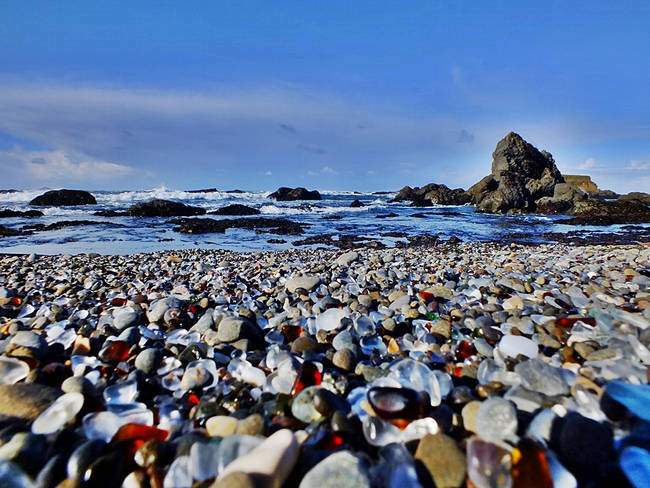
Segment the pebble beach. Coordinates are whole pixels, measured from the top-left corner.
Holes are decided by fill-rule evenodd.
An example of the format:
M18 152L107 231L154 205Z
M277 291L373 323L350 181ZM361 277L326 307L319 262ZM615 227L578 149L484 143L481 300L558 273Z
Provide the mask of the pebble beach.
M82 255L68 256L7 255L0 257L0 478L6 486L245 487L251 486L342 487L454 486L503 487L641 486L649 472L650 418L648 376L650 336L650 249L647 245L591 246L462 243L380 250L364 248L346 252L320 249L249 253L207 250L188 250L119 256Z

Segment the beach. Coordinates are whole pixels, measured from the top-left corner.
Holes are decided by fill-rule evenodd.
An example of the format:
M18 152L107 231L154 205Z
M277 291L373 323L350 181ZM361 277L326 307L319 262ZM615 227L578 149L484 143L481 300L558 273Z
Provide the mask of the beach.
M521 244L508 242L441 242L437 244L391 248L315 249L251 252L205 249L189 249L125 255L0 255L0 414L0 457L18 486L123 486L298 486L304 488L322 486L623 486L648 474L650 327L650 247L643 243L620 245Z

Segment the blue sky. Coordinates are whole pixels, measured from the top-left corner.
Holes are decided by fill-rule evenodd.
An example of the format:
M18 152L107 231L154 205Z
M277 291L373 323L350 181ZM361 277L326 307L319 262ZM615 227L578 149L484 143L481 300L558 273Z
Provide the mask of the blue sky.
M523 2L349 1L307 2L288 1L194 2L24 2L0 1L0 187L62 186L93 189L135 189L163 185L176 188L273 189L281 185L333 189L380 190L432 182L467 187L489 172L494 145L512 129L530 142L551 152L563 173L588 173L601 186L621 192L650 190L650 2Z

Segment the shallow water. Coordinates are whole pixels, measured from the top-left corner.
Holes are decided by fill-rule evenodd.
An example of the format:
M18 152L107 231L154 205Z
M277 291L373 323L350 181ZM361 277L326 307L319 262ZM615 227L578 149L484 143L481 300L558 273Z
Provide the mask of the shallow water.
M279 250L294 247L293 242L315 235L330 234L337 236L348 234L365 237L393 247L397 242L406 242L405 238L388 237L384 234L399 232L412 236L421 235L437 235L443 240L453 236L465 241L483 241L503 239L512 234L525 235L525 240L536 242L547 239L541 234L550 232L565 233L575 230L599 233L611 233L621 230L621 226L597 227L580 227L557 224L564 217L539 215L509 216L476 213L473 206L458 206L412 207L402 203L388 203L396 194L385 194L321 191L323 201L277 202L268 198L270 191L235 193L220 192L194 193L161 187L137 191L93 192L99 204L77 207L29 207L29 201L45 190L27 190L14 193L0 193L0 208L19 210L38 208L46 214L43 218L0 218L0 224L9 228L19 229L30 224L49 224L65 220L96 220L97 225L67 227L60 230L35 232L30 235L1 238L0 251L8 253L71 254L90 252L105 254L124 254L186 248L217 248L244 251ZM175 232L169 218L113 217L99 217L92 214L100 210L122 210L135 203L149 200L154 198L168 199L206 208L208 212L235 203L243 204L259 209L263 217L283 217L306 225L304 234L300 236L285 236L238 229L228 229L225 234L186 235ZM350 208L350 203L357 198L366 206L358 208ZM376 218L394 212L398 217L388 218ZM283 240L283 243L269 243L269 239ZM212 215L201 218L232 218ZM325 219L332 216L342 217L337 220ZM423 218L413 217L413 214L424 214ZM644 227L650 233L650 224Z

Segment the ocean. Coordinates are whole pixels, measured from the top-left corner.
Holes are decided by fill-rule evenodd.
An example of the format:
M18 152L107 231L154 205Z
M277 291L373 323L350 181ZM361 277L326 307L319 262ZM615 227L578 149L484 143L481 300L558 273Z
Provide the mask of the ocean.
M464 241L486 241L514 239L531 243L552 241L568 235L577 234L585 237L625 232L625 226L579 227L562 224L563 216L536 215L498 215L477 213L473 206L410 207L408 203L390 203L396 192L365 193L321 190L322 201L278 202L268 197L272 191L235 193L222 191L206 192L193 192L159 187L137 191L91 191L98 203L94 205L71 207L29 207L29 201L46 191L42 189L0 194L0 209L26 210L38 209L44 212L44 217L28 218L1 218L0 225L15 230L34 224L50 224L67 220L91 220L97 224L62 228L58 230L34 231L30 234L0 238L0 251L5 253L70 254L88 253L111 254L127 254L175 249L200 248L216 248L243 251L280 250L294 248L296 242L311 237L328 234L334 242L346 235L360 238L359 243L372 240L388 247L409 243L408 238L416 236L438 236L442 242L454 237ZM305 225L305 233L299 236L286 236L245 229L229 229L223 234L182 234L173 230L172 218L118 217L101 217L93 214L98 211L123 210L136 203L150 200L155 198L173 200L213 211L236 202L259 209L262 217L282 217ZM650 225L644 224L636 228L647 235L650 230ZM363 203L363 207L351 208L350 204L357 199ZM209 215L200 218L242 218Z

